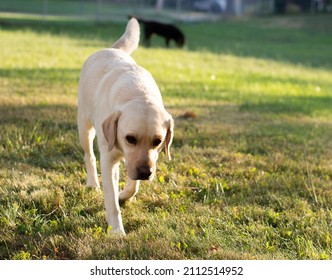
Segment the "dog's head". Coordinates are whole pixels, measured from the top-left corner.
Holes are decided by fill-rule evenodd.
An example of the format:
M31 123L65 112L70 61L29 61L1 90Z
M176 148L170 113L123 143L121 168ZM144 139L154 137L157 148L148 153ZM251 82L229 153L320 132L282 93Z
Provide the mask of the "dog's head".
M104 135L108 143L108 150L110 151L115 147L123 153L126 167L129 177L134 180L152 180L154 176L159 152L164 148L168 158L171 159L170 148L173 137L174 122L171 116L164 110L156 110L152 108L136 106L138 107L125 108L126 110L116 112L108 117L103 123L103 129Z

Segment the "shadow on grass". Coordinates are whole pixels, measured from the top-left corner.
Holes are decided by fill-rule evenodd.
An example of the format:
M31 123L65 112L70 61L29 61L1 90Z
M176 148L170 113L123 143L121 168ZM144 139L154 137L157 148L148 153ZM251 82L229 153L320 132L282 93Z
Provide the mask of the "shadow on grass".
M217 102L222 102L237 105L241 112L281 114L291 115L322 116L328 116L332 114L332 96L317 94L316 97L314 92L312 95L295 95L276 94L270 95L269 93L259 92L253 92L247 93L220 87L212 88L209 90L208 94L204 94L204 90L202 88L202 84L191 83L190 93L188 93L189 89L186 91L170 90L164 95L167 96L167 100L185 99L190 98L184 105L166 106L171 109L181 108L183 112L190 111L193 107L200 108L209 107L214 110L213 108L219 108L219 105L213 105ZM200 105L198 101L202 101L203 104L206 102L209 105ZM183 87L179 83L178 88ZM223 110L221 105L220 111Z
M239 107L241 111L245 111L262 113L281 114L285 114L292 115L297 114L313 116L314 115L331 115L332 111L332 97L326 96L295 96L297 97L289 96L285 96L281 97L275 97L271 100L268 98L262 99L257 102L245 102Z
M321 114L325 110L328 117L331 113L331 108L328 102L324 99L320 100L310 99L306 100L309 105L301 105L300 98L295 103L285 100L281 103L275 102L257 104L249 103L240 106L227 104L223 105L198 105L190 108L196 113L197 117L193 119L187 119L182 117L184 112L183 107L173 107L169 109L182 113L175 114L176 133L173 143L174 148L181 148L185 146L189 146L202 149L219 148L225 149L233 153L241 153L255 155L267 155L277 153L285 154L294 158L303 158L304 148L315 153L317 157L321 156L325 157L327 149L331 145L329 140L332 136L331 129L332 124L324 117L322 120L309 118L305 118L314 114Z
M0 147L1 162L7 166L14 166L17 164L26 164L45 169L57 169L70 172L80 167L83 160L83 154L80 148L77 135L76 116L76 107L67 105L44 105L11 106L13 105L0 106L0 116L2 127L2 132L0 137L1 149Z
M329 16L320 15L316 16L305 16L258 18L249 20L237 21L221 21L213 23L183 24L180 27L186 35L187 40L186 48L191 51L206 51L216 53L230 54L242 57L253 57L273 60L297 64L301 64L312 67L331 69L332 65L331 55L330 53L332 23ZM95 40L100 41L107 46L118 38L123 32L125 28L125 24L109 22L98 24L92 22L76 21L44 21L21 19L16 18L4 19L0 19L0 29L15 31L28 29L41 33L50 33L54 35L63 35L81 40L94 44ZM157 47L163 47L161 44Z
M327 156L326 149L330 146L329 141L332 136L331 123L318 120L311 122L302 121L303 117L314 115L314 114L331 116L331 99L327 97L283 97L278 99L258 102L250 100L239 105L230 104L216 105L193 105L189 109L187 105L169 107L175 119L176 127L176 132L172 147L177 154L184 146L195 147L205 149L223 147L233 153L241 152L245 154L260 155L266 155L277 152L290 155L295 158L303 158L303 147L315 153L317 157ZM45 169L52 169L71 172L77 168L83 168L83 153L79 144L76 121L76 106L63 104L38 104L34 105L0 105L0 115L2 130L0 137L0 146L1 163L12 166L18 163L28 164ZM191 119L186 119L181 116L187 109L195 111L198 117ZM95 152L98 158L98 152L96 148Z
M30 30L37 33L46 34L51 34L55 36L66 36L70 38L74 38L83 42L84 40L92 45L97 41L104 42L105 46L109 46L111 42L113 42L121 36L125 28L125 24L111 22L105 23L100 23L88 21L54 21L50 20L46 21L38 20L32 20L16 18L7 19L3 18L2 20L0 17L0 28L4 30L14 31Z
M42 81L49 82L55 82L59 83L70 82L78 82L79 77L80 73L80 68L75 69L61 68L46 68L48 69L42 68L14 68L9 69L3 68L0 71L0 77L14 79L23 79L31 81L44 82Z

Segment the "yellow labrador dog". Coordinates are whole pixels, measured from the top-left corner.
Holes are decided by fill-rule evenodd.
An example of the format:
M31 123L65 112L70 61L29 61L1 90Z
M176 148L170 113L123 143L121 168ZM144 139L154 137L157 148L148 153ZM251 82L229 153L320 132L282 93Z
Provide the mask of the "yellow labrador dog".
M99 189L99 184L96 166L96 160L93 150L93 141L96 135L100 152L100 158L102 182L103 187L107 221L112 231L125 234L120 211L119 200L124 201L133 198L138 191L139 185L139 180L153 180L159 152L165 147L166 154L170 160L170 147L173 137L173 131L174 123L172 117L164 108L160 92L153 78L149 72L136 64L130 55L138 46L140 33L138 21L133 17L128 23L125 32L119 40L115 42L111 48L99 51L91 55L84 64L80 77L78 95L78 126L80 143L85 153L84 157L87 173L87 185ZM125 167L128 174L127 184L119 194L119 165L122 158L125 162Z

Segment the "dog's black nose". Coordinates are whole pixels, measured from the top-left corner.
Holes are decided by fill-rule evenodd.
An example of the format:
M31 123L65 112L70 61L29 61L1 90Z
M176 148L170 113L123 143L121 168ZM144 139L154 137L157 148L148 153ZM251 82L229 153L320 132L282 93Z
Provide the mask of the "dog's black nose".
M140 166L139 168L138 166L137 173L137 179L140 180L148 180L149 178L152 174L152 168L149 166Z

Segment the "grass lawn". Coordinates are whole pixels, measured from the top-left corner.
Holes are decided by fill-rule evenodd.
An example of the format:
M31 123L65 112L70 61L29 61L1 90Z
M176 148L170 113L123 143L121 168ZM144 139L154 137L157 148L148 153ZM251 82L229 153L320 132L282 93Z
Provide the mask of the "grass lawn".
M82 64L91 53L111 45L125 29L124 24L106 23L98 25L86 22L50 20L46 22L0 15L0 259L332 259L332 20L327 16L268 17L246 20L180 25L188 38L185 50L162 48L163 42L154 38L152 48L140 47L133 55L136 61L152 73L161 89L166 107L175 119L176 128L171 162L161 153L155 180L151 183L143 182L137 200L122 207L123 222L127 235L121 238L108 233L102 195L85 187L86 174L83 163L83 153L78 142L76 122L76 99L78 79ZM185 113L192 114L195 118L184 118Z

